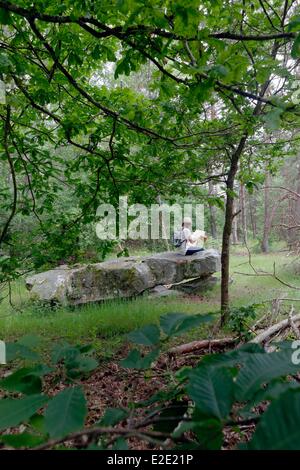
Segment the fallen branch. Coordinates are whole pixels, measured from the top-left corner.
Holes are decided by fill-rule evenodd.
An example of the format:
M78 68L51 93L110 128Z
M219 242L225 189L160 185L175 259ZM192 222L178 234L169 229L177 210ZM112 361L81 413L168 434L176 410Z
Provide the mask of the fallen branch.
M273 325L265 330L259 334L253 339L249 342L259 344L269 339L277 333L291 326L291 322L295 325L297 324L296 323L300 322L300 314L298 314L290 318L282 320L274 325Z
M170 289L174 286L185 284L189 283L196 280L201 280L203 277L203 275L195 277L192 278L186 279L185 279L181 281L175 283L169 284L164 285L165 288Z
M171 348L168 352L169 355L184 354L199 350L213 347L218 346L226 346L235 343L237 339L230 337L225 337L227 338L198 340L194 341Z
M289 315L289 322L291 327L294 332L297 339L300 339L299 329L297 327L294 320L293 315L294 311L294 307L293 304L290 312Z
M160 439L169 437L169 434L156 431L143 431L139 432L137 429L133 429L108 427L96 427L92 428L87 428L81 431L74 433L68 435L62 438L50 440L40 445L33 448L32 450L45 450L50 449L60 444L64 444L65 442L69 442L80 438L84 438L91 437L94 441L102 435L123 435L128 438L131 437L138 437L147 440L147 438L153 438ZM160 441L161 447L163 445Z

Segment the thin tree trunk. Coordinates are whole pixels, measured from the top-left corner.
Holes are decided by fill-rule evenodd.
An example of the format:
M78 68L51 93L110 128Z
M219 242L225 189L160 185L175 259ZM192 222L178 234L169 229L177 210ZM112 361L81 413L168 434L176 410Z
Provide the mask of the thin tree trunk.
M166 229L164 225L162 214L163 213L159 212L159 221L161 226L162 234L162 239L164 243L167 250L168 251L170 251L170 247L167 236ZM157 201L159 205L163 205L162 204L161 196L159 194L157 197Z
M238 145L231 157L230 166L226 183L227 191L227 195L225 213L225 221L223 231L221 262L221 326L225 324L228 319L229 313L229 272L230 250L230 237L232 229L233 211L233 204L234 200L233 193L235 178L238 168L239 159L244 149L248 136L247 130L243 136L242 136ZM269 77L262 86L259 95L263 98L271 82ZM271 57L275 60L280 45L275 41L272 47ZM253 116L258 116L262 110L262 102L258 101L253 111Z
M240 195L239 193L240 198L241 216L242 233L243 241L246 245L247 243L247 220L246 213L245 194L245 188L243 184L241 182L240 187Z
M209 203L210 217L210 223L212 238L216 239L217 237L217 227L216 212L216 208L214 205L210 204ZM210 195L214 195L215 193L214 186L211 180L209 182L209 193Z
M235 245L239 243L238 234L238 218L236 217L233 218L232 227L232 244ZM234 205L233 212L235 213L237 212L237 208L236 201L234 201Z
M230 238L232 230L232 224L234 212L234 198L233 194L235 178L238 170L238 162L247 141L248 134L246 132L242 137L236 149L231 158L231 162L226 183L227 191L225 214L225 221L223 231L221 261L221 327L225 324L228 318L229 310L229 273L230 251Z
M256 239L257 235L257 231L256 212L256 200L253 194L249 196L249 209L251 226L253 239Z
M265 182L264 189L264 222L263 235L261 245L261 249L263 253L268 253L269 251L269 246L270 224L270 189L269 189L271 182L271 180L269 172L266 172Z

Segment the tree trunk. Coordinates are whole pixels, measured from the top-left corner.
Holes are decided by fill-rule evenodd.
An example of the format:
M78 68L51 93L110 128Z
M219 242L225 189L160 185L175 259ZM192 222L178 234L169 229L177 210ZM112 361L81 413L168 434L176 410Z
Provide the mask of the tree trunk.
M239 243L238 232L238 218L236 217L233 218L232 227L232 244L235 245ZM236 201L234 201L234 205L233 212L235 213L237 212L237 208Z
M270 191L269 187L270 187L271 180L269 172L266 172L265 182L264 189L264 222L263 235L261 245L261 249L263 253L268 253L269 251L269 238L271 225L270 222Z
M225 324L228 319L229 313L229 272L230 250L230 237L232 229L233 211L233 204L234 200L233 193L235 178L238 168L239 159L244 149L248 137L248 133L246 130L243 136L242 136L238 145L231 157L230 166L226 183L227 190L227 194L225 214L225 221L223 230L221 262L221 326ZM268 78L262 86L259 95L263 98L270 84L270 78ZM258 101L253 111L253 116L258 116L262 110L262 101ZM271 57L275 59L280 46L278 42L273 42Z
M257 230L256 211L256 199L254 195L252 193L249 198L249 209L251 226L253 239L256 239L257 235Z
M245 189L244 184L241 183L240 186L240 191L239 195L240 199L241 215L242 235L243 241L246 245L247 243L247 221L246 212L245 193Z
M209 203L210 217L210 226L211 230L212 238L216 239L217 237L217 227L216 212L216 208L214 205L210 204ZM214 196L215 192L214 186L212 182L213 181L209 181L209 194Z
M247 141L248 133L244 134L231 158L231 162L226 183L227 193L225 213L225 221L223 231L221 261L221 327L225 324L228 318L229 310L229 272L230 250L230 238L232 230L232 224L234 212L234 198L233 194L235 178L238 168L238 162Z
M170 246L169 244L165 226L164 225L163 217L161 212L159 212L159 222L161 227L162 237L163 242L165 245L167 251L170 251ZM159 194L157 197L157 201L159 205L163 205L162 204L161 196Z

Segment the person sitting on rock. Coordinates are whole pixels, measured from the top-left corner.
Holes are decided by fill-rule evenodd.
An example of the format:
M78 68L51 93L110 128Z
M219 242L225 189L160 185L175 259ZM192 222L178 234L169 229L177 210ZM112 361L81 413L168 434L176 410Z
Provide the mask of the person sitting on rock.
M204 243L207 239L205 231L199 230L192 232L192 221L190 217L184 217L182 225L181 234L181 242L179 247L179 252L185 256L192 255L198 252L204 251Z

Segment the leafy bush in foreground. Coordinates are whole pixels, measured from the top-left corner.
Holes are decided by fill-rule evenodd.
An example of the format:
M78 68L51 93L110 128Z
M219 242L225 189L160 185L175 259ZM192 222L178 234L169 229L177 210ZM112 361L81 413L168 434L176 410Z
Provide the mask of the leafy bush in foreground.
M168 386L143 402L131 403L128 409L108 408L101 420L92 427L84 428L87 411L87 404L82 387L77 383L79 378L91 372L97 365L89 347L65 344L54 347L50 366L44 363L29 340L8 344L8 359L25 358L32 366L19 368L0 381L0 387L10 395L0 400L0 439L2 444L15 448L66 448L71 447L98 450L109 448L126 450L129 438L134 437L163 448L171 444L173 448L220 449L223 442L223 432L227 428L241 431L239 425L258 423L249 442L242 444L239 448L256 449L300 449L300 386L293 376L299 372L299 365L293 364L291 342L278 343L277 350L267 354L261 346L249 343L225 353L207 355L200 360L196 367L179 369ZM123 367L138 369L146 374L160 353L162 343L204 323L212 320L212 315L200 315L190 316L179 313L171 313L161 317L159 325L148 325L129 334L128 339L137 345L121 363ZM50 373L69 385L52 398L41 392L43 381ZM17 432L21 423L25 424L22 432ZM10 428L18 428L13 435Z

